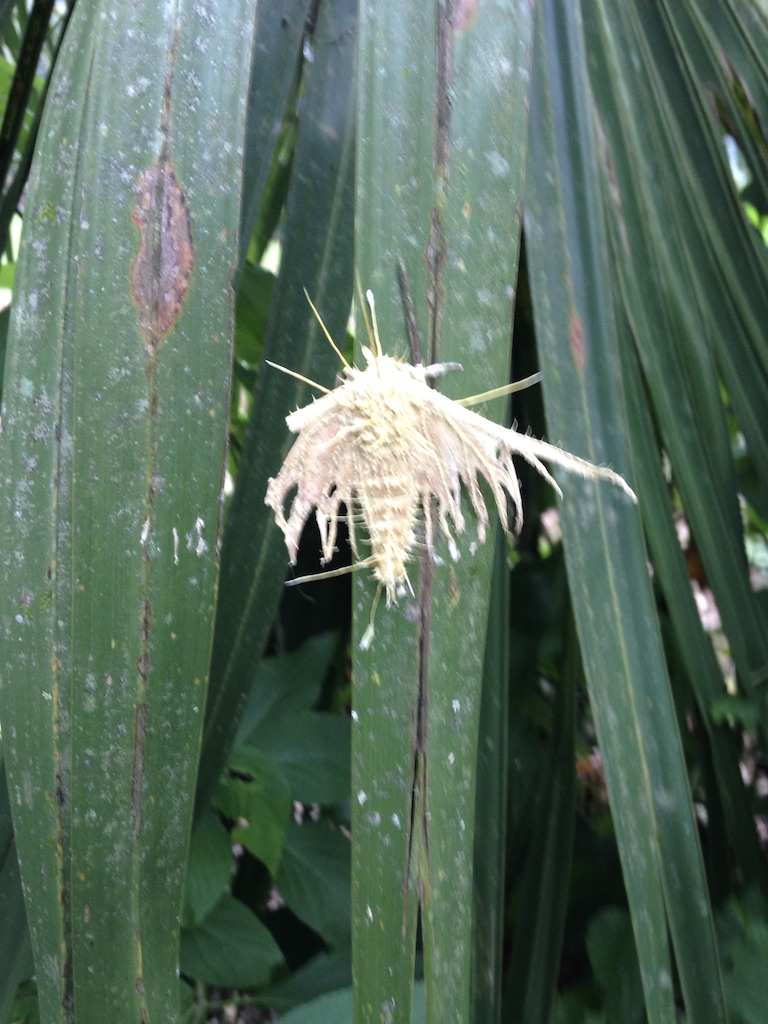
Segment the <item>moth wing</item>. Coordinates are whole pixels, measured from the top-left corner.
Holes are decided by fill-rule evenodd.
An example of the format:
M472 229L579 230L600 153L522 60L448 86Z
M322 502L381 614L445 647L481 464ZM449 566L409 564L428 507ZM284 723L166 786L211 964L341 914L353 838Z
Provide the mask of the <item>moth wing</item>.
M512 456L521 455L562 496L561 489L542 460L559 465L571 472L588 479L603 479L622 488L635 503L636 495L619 474L605 467L597 466L533 436L500 426L432 390L427 414L434 423L432 431L437 449L436 471L431 474L431 490L438 498L441 527L447 532L446 515L450 515L460 533L462 526L458 496L460 480L464 482L478 520L478 540L484 540L488 514L478 481L479 476L484 477L490 487L504 528L508 529L507 508L507 495L515 510L515 525L518 533L522 525L522 503L519 483Z
M448 516L452 519L458 533L462 532L464 525L460 507L460 490L463 482L477 518L478 540L484 541L489 516L479 482L480 476L485 479L491 490L504 528L508 529L507 502L509 497L516 511L516 526L520 528L522 503L519 484L511 458L500 447L499 428L481 416L462 407L434 390L430 390L423 406L420 430L421 451L417 452L419 490L437 496L439 521L443 533L450 538Z
M345 436L345 413L331 393L288 416L286 422L298 435L277 476L268 481L265 503L274 510L276 523L283 532L291 563L295 564L302 530L313 509L317 509L324 559L330 561L335 547L339 509L342 504L351 507L353 476ZM296 491L287 520L284 513L285 498L295 487Z
M635 493L621 476L607 467L599 466L546 442L532 436L511 430L506 432L511 436L508 440L511 450L522 456L550 481L558 493L562 496L562 491L539 460L543 459L561 466L567 470L586 479L602 479L619 487L636 503L637 498Z
M320 397L315 397L306 405L289 414L286 418L286 423L293 434L298 434L307 428L311 427L319 421L324 421L333 416L334 412L338 413L339 403L333 391Z

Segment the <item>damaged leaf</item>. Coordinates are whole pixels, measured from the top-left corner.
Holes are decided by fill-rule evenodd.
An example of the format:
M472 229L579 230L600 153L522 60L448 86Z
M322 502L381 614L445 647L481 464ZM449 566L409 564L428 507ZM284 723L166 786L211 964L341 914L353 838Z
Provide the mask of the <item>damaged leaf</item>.
M136 186L137 200L131 216L141 235L139 248L131 268L130 281L132 297L139 310L142 331L149 344L156 345L168 333L177 318L185 297L195 263L195 254L191 232L190 216L186 198L177 178L168 150L164 146L164 151L151 167L140 176Z

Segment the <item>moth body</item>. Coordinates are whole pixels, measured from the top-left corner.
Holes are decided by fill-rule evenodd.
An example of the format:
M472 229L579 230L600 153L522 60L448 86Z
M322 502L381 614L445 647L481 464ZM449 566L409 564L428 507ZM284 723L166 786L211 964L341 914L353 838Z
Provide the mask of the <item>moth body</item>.
M388 605L397 600L398 587L409 586L406 567L414 546L419 506L428 498L428 481L420 465L431 454L418 429L426 425L423 408L424 392L434 394L425 381L424 367L414 367L387 356L375 357L366 349L367 368L345 367L345 380L333 391L287 417L288 428L300 435L278 475L269 484L265 502L275 510L277 523L284 532L291 562L295 563L301 531L312 507L316 507L324 561L330 561L335 548L340 505L346 505L352 551L359 562L356 528L349 511L358 506L371 553L364 561L385 590ZM285 498L294 486L298 487L287 521L283 511ZM428 542L431 547L431 522Z

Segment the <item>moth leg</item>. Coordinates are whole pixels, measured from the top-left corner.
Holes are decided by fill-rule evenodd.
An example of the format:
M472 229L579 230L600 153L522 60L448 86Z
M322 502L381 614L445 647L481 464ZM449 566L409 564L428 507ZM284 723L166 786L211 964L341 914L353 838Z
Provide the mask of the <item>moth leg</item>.
M542 374L540 371L516 382L493 389L486 392L458 400L456 404L466 407L488 401L494 398L508 395L527 388L538 383L542 380Z
M429 491L420 493L420 500L424 515L424 530L426 547L430 557L434 557L434 533L432 509L432 500Z
M431 364L424 368L424 377L429 382L433 381L449 372L459 371L463 371L463 365L457 362L449 362L445 363L439 363Z
M292 578L285 581L285 586L293 586L336 577L352 573L364 568L369 568L371 563L370 558L366 560L334 569L312 574Z
M365 652L369 649L373 640L375 631L374 622L376 612L382 592L382 586L380 583L377 587L376 593L373 600L370 614L369 623L364 632L359 643L359 648Z
M323 554L322 561L324 564L332 560L335 543L335 537L329 545L328 532L329 516L317 508L315 515L321 542L321 549Z
M350 495L350 499L347 505L347 519L349 543L352 552L355 559L359 559L358 558L354 521L354 517L352 505L352 499Z

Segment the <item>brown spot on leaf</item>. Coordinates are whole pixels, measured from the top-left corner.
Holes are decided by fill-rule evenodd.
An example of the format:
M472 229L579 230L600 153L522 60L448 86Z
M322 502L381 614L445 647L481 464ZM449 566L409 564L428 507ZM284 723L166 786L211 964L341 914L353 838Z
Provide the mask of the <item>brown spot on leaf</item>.
M142 603L142 616L141 639L142 645L145 650L148 648L153 622L151 603L145 598Z
M131 267L130 278L131 295L139 310L142 332L150 345L157 345L173 326L185 298L195 261L189 211L184 193L177 179L169 153L166 147L156 162L138 178L136 189L137 199L131 216L141 235L139 248Z
M572 308L569 323L569 342L575 364L579 372L582 373L584 369L586 355L585 342L582 322L576 310Z
M135 710L134 731L134 753L131 786L131 807L132 831L135 837L139 838L141 834L143 818L143 785L145 746L147 727L147 705L138 703Z
M451 25L454 32L464 31L474 19L477 14L479 5L478 0L455 0L450 18Z

